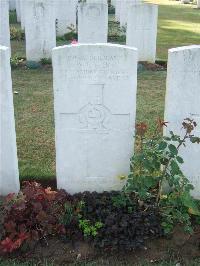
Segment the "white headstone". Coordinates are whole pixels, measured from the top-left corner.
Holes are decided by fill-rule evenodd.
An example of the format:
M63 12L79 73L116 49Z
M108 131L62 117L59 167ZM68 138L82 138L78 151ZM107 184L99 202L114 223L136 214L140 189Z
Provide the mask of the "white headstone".
M167 87L165 105L165 121L169 121L169 130L175 131L174 133L182 136L184 131L182 128L182 123L185 118L190 118L195 120L197 124L194 134L200 137L200 45L192 45L194 46L189 46L171 49L169 51L168 58ZM193 184L195 188L193 194L195 197L200 199L200 169L199 165L200 151L200 144L192 144L188 141L185 148L184 147L179 151L184 160L184 163L182 169L186 176ZM167 134L168 130L167 128L164 133Z
M16 12L17 18L17 22L20 22L21 20L21 11L20 4L20 0L16 0Z
M200 0L197 0L197 8L200 8Z
M51 58L52 50L56 45L56 36L55 17L54 0L27 0L24 2L25 20L25 25L26 47L26 57L28 61L39 61L43 58Z
M19 183L18 162L17 158L16 137L15 128L14 111L13 104L12 83L11 79L10 56L10 50L8 47L0 46L0 195L6 195L10 193L17 193L19 190Z
M115 7L116 5L116 0L111 0L111 5Z
M108 4L108 1L106 0L86 0L87 3L93 3L104 4Z
M140 0L124 0L121 2L120 11L120 16L119 18L120 22L120 26L122 27L126 27L128 15L128 11L129 11L131 5L135 4L139 4L140 2Z
M56 158L57 180L58 187L73 193L86 190L91 191L118 190L122 188L123 182L116 176L129 174L130 159L134 145L134 135L136 104L137 72L137 49L125 46L106 44L79 44L68 46L58 47L53 50L54 101L55 107L56 149Z
M127 28L126 43L128 46L132 46L138 48L138 61L144 61L155 62L156 56L156 46L157 32L158 10L158 6L153 4L140 4L136 5L131 5L129 9L128 18Z
M56 28L57 36L62 36L67 33L71 31L72 29L76 29L76 13L78 0L55 0L56 18Z
M123 0L116 0L115 9L115 17L116 21L120 21L120 16L121 2Z
M9 10L13 11L14 10L16 9L16 4L15 0L9 0Z
M10 47L10 37L9 20L9 4L8 0L0 0L0 45L1 45L5 46Z
M120 23L120 27L126 26L127 20L128 10L127 6L128 8L128 2L133 2L130 0L131 1L125 0L121 3L120 12L120 20L119 18Z
M78 42L81 43L105 43L107 42L108 34L108 6L107 4L89 3L80 3L78 7Z
M25 9L24 11L25 2L28 0L20 0L20 6L19 4L20 10L20 15L21 29L24 30L25 26Z

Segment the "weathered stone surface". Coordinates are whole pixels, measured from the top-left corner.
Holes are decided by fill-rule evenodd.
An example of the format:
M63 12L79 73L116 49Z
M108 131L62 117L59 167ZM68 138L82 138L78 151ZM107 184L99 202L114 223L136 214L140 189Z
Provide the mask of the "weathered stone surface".
M111 0L111 5L115 7L116 5L116 0Z
M0 3L0 45L1 45L5 46L10 47L10 37L9 20L9 4L8 0L1 0Z
M20 2L19 6L20 10L20 15L21 29L24 30L25 28L25 8L24 10L25 2L28 0L19 0Z
M108 6L107 4L95 3L94 4L90 3L80 3L78 7L78 42L81 43L105 43L107 42L108 30Z
M53 49L54 102L55 106L56 154L57 183L59 188L63 188L71 193L88 190L91 191L118 190L122 188L123 182L116 177L120 175L125 175L129 173L130 158L133 153L136 103L137 73L137 49L124 46L107 44L80 44L76 45L59 47Z
M119 23L120 19L120 12L121 4L121 0L116 0L115 7L115 17L116 21L118 21Z
M57 36L62 36L67 33L71 31L72 29L76 29L76 13L78 0L55 0L54 3L55 1L56 19L56 30Z
M93 3L104 4L108 4L108 1L106 0L86 0L87 3Z
M13 11L14 10L16 9L16 1L14 0L9 0L9 10Z
M140 0L123 0L123 1L121 0L120 11L119 19L120 23L121 28L122 27L126 27L128 17L128 13L131 5L135 4L139 4L140 2Z
M197 127L195 130L195 135L200 136L200 45L192 45L194 46L189 46L171 49L169 50L168 59L167 86L165 105L165 121L169 121L169 130L172 130L176 134L183 136L183 132L182 123L185 118L189 118L194 119L197 123ZM196 144L192 144L187 141L185 149L184 147L179 151L184 160L184 163L182 169L187 178L189 178L195 187L193 194L196 198L200 198L200 169L199 165L200 151L200 145ZM168 134L168 129L166 129L164 134Z
M10 50L8 47L0 46L0 195L6 195L10 193L14 193L19 191L19 180L18 165L16 143L15 123L14 116L13 99L12 88L11 73L10 64Z
M155 62L156 56L156 48L157 30L158 10L158 6L153 4L137 4L135 5L131 5L129 8L127 28L126 42L128 46L132 46L138 48L138 61L144 61Z
M52 50L56 45L56 36L55 19L55 15L54 0L27 0L24 2L25 20L25 24L26 46L26 57L28 61L39 61L43 58L51 58Z

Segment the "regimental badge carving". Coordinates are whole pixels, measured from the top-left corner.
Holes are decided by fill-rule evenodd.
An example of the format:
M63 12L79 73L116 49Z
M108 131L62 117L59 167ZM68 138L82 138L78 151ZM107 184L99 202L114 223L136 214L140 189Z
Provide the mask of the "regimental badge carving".
M101 105L96 105L88 104L87 106L83 107L80 111L79 120L81 124L81 128L88 129L108 129L108 125L110 113L108 109L105 106Z
M81 126L81 128L86 129L108 129L109 117L110 119L111 114L110 110L106 107L103 104L103 91L104 85L102 84L91 84L90 86L89 84L88 97L88 104L81 108L79 112L79 119Z
M86 99L85 102L88 103L81 107L77 113L69 113L61 112L61 119L64 118L65 128L71 130L83 130L84 132L107 133L111 130L130 130L130 113L118 113L113 114L109 108L105 105L104 100L104 84L87 84L87 89L82 97Z

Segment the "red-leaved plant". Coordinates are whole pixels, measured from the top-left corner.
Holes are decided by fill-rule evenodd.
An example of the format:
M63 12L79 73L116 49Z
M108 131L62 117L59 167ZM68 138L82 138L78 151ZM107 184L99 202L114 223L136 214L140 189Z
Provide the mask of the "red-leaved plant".
M65 207L67 203L70 207L72 204L72 197L63 190L54 191L49 188L44 188L39 184L35 182L24 182L22 189L18 194L10 194L6 197L0 200L0 253L10 253L19 248L25 243L27 244L31 244L40 240L46 240L46 237L52 235L61 235L66 233L66 228L63 222L63 218L66 211Z

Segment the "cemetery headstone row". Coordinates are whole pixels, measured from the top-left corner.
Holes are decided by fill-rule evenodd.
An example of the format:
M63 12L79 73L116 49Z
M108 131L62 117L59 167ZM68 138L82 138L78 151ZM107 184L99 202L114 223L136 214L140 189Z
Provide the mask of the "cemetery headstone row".
M118 175L127 175L129 171L129 159L133 152L136 104L137 72L137 49L125 46L110 44L80 44L53 48L53 55L54 99L55 117L56 153L57 184L59 188L63 188L72 193L87 190L93 191L118 190L123 186L123 182L118 179ZM169 129L173 130L175 134L181 134L180 125L184 118L188 117L200 123L199 105L200 99L199 89L200 79L200 45L177 48L169 50L169 54L167 78L167 89L165 107L165 120L169 122ZM17 162L16 141L11 79L9 48L0 46L0 53L0 166L0 194L4 195L10 192L17 192L19 188L19 178ZM182 170L195 186L193 194L196 198L200 198L199 165L200 146L187 143L187 149L180 149L181 154L185 161ZM200 129L199 124L196 130L198 136ZM167 130L163 133L168 134Z
M25 28L26 44L26 57L28 61L39 61L43 58L51 58L51 51L56 45L56 31L59 36L76 29L76 9L78 12L78 43L107 43L108 33L108 7L107 0L98 1L88 0L85 2L80 2L77 9L78 0L25 0L16 0L16 8L19 9L19 18L22 28ZM155 62L156 54L157 21L158 13L158 7L155 5L138 3L139 0L125 0L122 4L121 0L116 0L116 16L117 14L117 5L121 4L120 13L120 21L121 25L127 25L126 43L129 46L138 48L139 52L138 60L145 61ZM2 15L0 18L2 21L0 29L0 44L10 46L8 0L1 0L0 11Z

